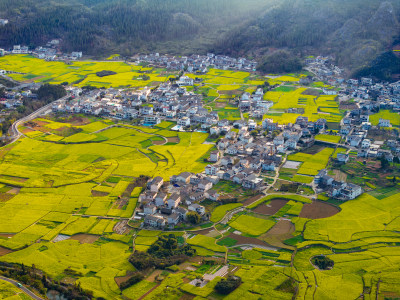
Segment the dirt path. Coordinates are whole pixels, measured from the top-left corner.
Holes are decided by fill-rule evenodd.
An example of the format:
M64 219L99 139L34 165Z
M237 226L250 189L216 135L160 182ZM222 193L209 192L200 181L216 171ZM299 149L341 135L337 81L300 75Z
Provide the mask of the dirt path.
M217 231L221 236L221 237L217 239L215 239L215 245L217 245L217 243L219 240L224 238L224 237L223 233L218 230L215 225L214 223L214 226L213 226L216 232ZM224 245L225 250L225 254L224 263L227 264L227 262L228 248L225 246Z

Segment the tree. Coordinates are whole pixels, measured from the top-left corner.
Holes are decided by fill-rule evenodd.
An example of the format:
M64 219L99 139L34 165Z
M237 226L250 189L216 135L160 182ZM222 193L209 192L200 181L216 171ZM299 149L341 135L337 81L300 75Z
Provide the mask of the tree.
M65 89L62 85L58 85L44 84L37 91L37 93L39 100L43 100L47 103L49 103L55 100L63 97L67 94Z
M193 224L197 224L199 223L201 218L200 219L200 215L196 212L189 212L186 216L186 217L189 222Z
M226 279L223 279L216 284L215 289L217 292L221 294L226 295L230 293L236 289L238 287L239 287L242 281L240 277L236 276L230 276Z
M400 160L396 155L393 160L393 162L399 164L400 162Z
M320 255L312 258L312 263L320 269L323 270L331 269L334 265L334 261L325 256L321 255Z
M23 106L19 106L17 109L18 113L22 114L25 113L26 109L26 107L22 105Z
M153 267L164 269L170 266L182 263L190 256L195 255L196 251L195 249L192 249L190 245L179 245L177 238L174 234L171 234L167 236L159 236L156 242L153 243L146 252L137 251L131 256L129 260L136 269L140 270L144 270Z
M385 157L381 157L380 159L381 165L381 169L384 170L388 168L389 167L389 163L387 159Z
M145 74L145 75L142 76L143 81L147 81L150 80L150 76L149 76Z
M263 58L262 62L257 68L259 71L273 73L281 73L296 72L302 70L302 64L299 58L290 53L286 51L282 50L283 51L278 51Z
M249 133L254 137L257 136L258 132L257 130L254 130Z
M274 138L280 134L280 131L276 130L275 129L272 133L272 138Z
M137 272L135 272L127 281L120 284L120 289L122 290L126 289L135 284L143 280L144 278L144 277L141 273Z

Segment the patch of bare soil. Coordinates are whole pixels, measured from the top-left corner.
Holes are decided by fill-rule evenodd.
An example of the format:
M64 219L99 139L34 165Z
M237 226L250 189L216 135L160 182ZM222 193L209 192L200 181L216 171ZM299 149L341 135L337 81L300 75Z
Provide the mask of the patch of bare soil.
M15 187L13 188L7 192L9 194L16 195L20 192L21 188L17 187Z
M333 170L333 171L335 175L334 174L334 179L338 181L342 181L346 182L347 180L346 181L347 177L347 174L339 170Z
M206 236L215 238L219 236L220 236L219 232L215 230L212 231L211 231L207 234L206 235Z
M348 103L340 103L339 105L339 109L347 110L351 110L356 109L358 108L356 104Z
M66 277L62 279L61 282L65 284L74 284L75 281L77 281L77 279L72 277Z
M10 253L14 251L11 250L0 246L0 257Z
M199 234L204 235L208 234L209 233L215 229L213 227L209 227L211 228L204 229L197 231L191 231L191 233Z
M36 121L32 121L25 124L32 126L30 127L42 127L47 125L51 122L48 122L40 120L34 120Z
M78 234L73 236L69 239L80 241L79 242L82 244L88 243L86 244L91 244L98 240L99 238L99 236L98 235L82 234Z
M20 131L24 134L35 131L29 128L26 128Z
M265 242L260 240L256 238L246 237L232 233L227 236L230 238L237 240L237 244L234 246L238 246L246 244L252 245L256 245L260 246L269 247L270 245Z
M16 177L15 176L1 175L0 177L4 179L10 180L18 182L24 182L28 180L28 178Z
M71 130L70 129L69 127L61 127L54 130L61 133Z
M243 202L242 202L244 206L250 205L251 204L256 201L260 199L265 195L261 194L258 194L260 195L256 195L251 197L247 199Z
M318 144L314 144L314 145L308 148L303 151L301 151L307 154L315 154L319 152L325 148L327 147Z
M295 226L288 220L279 220L277 224L273 227L266 233L259 238L261 238L266 242L276 247L290 249L294 249L294 247L290 246L287 245L283 243L284 241L293 237L292 233L295 231Z
M188 278L184 278L181 280L185 283L189 283L192 281ZM181 299L182 299L182 298L181 297Z
M215 104L216 108L225 108L226 104L225 102L216 102L216 106Z
M341 211L336 207L330 204L319 201L314 201L310 204L304 204L304 205L300 214L299 217L311 219L318 219L327 218L332 216L335 215Z
M267 233L267 234L272 235L280 235L289 233L293 233L295 230L295 226L288 220L279 220L279 222L270 229Z
M5 238L11 238L16 234L0 234L0 237Z
M73 116L67 120L65 121L75 126L80 126L89 124L91 122L90 119L89 119L85 117L75 115Z
M288 201L287 199L273 199L275 200L271 200L269 204L264 204L260 205L254 209L254 212L261 214L268 215L273 215L279 211L283 206L285 206Z
M177 137L168 137L167 139L168 143L179 143L180 141L181 140Z
M145 279L151 282L157 282L157 277L164 271L162 270L156 269L158 270L155 270Z
M128 220L122 220L115 225L113 229L117 234L121 234L122 235L126 233L130 230L130 227L128 225Z
M300 94L305 95L319 96L321 93L321 91L317 89L315 89L309 88Z
M195 298L197 296L189 294L184 294L185 295L181 296L181 298L178 299L180 300L191 300ZM189 282L190 282L189 278L188 281Z
M118 286L119 286L123 283L130 279L132 277L133 273L132 271L128 271L126 275L124 276L119 277L115 277L114 279Z
M24 83L33 83L33 82L43 78L46 76L38 76L24 81L22 82Z
M165 140L161 140L163 141L152 141L153 145L163 145L167 143Z
M105 192L98 191L92 190L91 192L92 196L97 197L104 197L109 195L109 193Z
M0 202L6 202L12 199L15 195L6 193L0 193Z
M243 91L235 90L219 90L218 93L222 95L240 95L242 92Z

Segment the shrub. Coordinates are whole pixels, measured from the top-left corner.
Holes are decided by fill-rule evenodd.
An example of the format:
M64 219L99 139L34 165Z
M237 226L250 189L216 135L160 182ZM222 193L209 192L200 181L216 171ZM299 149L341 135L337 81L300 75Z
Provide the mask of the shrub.
M225 295L227 295L239 287L242 281L240 277L236 276L230 276L226 279L223 279L216 284L215 289L218 293Z
M320 270L326 270L331 269L334 265L334 261L325 256L321 255L313 257L311 261L312 261L313 265L317 266Z
M139 282L143 280L144 278L144 277L141 273L137 272L135 274L125 282L121 283L120 288L122 290L126 289Z
M117 74L117 73L113 71L104 70L99 72L98 72L95 74L99 77L103 77Z
M177 265L173 265L168 267L165 269L169 270L173 272L175 272L179 271L179 267Z

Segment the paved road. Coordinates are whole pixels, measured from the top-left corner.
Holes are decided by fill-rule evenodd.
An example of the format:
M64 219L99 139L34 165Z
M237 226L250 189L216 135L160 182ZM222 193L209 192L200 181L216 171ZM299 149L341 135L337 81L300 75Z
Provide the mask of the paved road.
M4 281L8 282L14 285L20 289L23 292L32 298L38 300L44 300L44 298L42 298L33 293L28 289L24 286L19 287L18 284L19 282L16 281L5 277L0 276L0 279Z
M21 124L32 120L38 117L42 114L51 109L52 105L63 101L65 100L69 97L68 95L64 97L54 101L40 108L34 112L29 115L22 118L13 123L10 129L11 135L11 143L12 143L18 140L22 134L18 129L18 128Z

